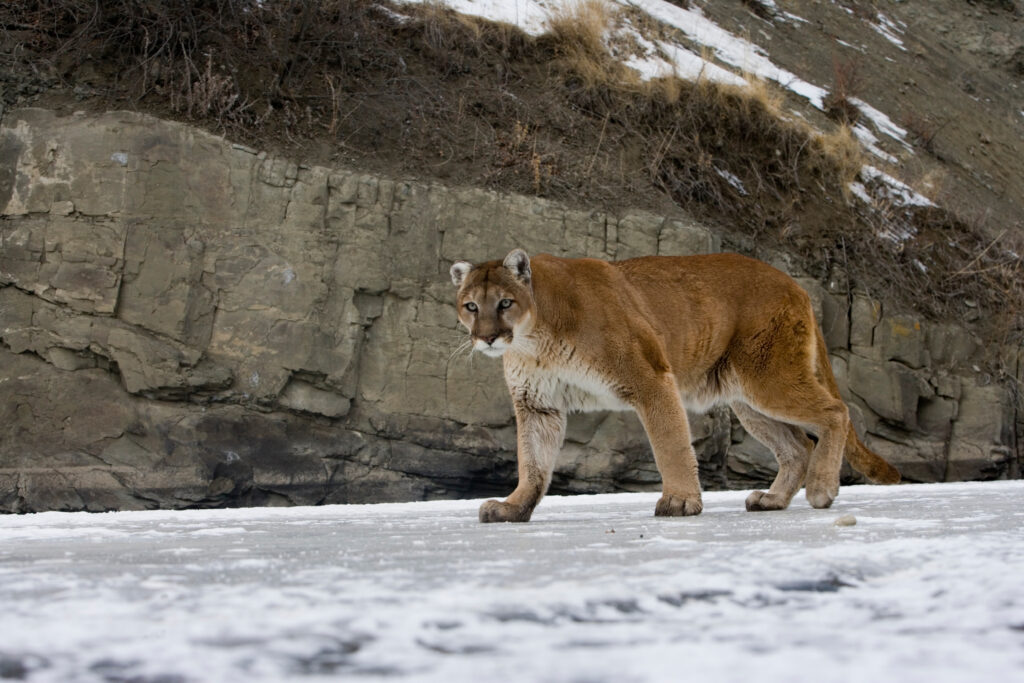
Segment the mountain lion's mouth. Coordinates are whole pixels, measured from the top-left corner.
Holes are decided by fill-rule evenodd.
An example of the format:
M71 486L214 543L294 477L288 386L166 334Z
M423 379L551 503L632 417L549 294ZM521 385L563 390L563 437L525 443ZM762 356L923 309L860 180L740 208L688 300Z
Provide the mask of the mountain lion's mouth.
M489 343L483 339L478 338L474 340L474 350L479 351L490 357L500 357L510 347L510 341L502 337L498 337Z

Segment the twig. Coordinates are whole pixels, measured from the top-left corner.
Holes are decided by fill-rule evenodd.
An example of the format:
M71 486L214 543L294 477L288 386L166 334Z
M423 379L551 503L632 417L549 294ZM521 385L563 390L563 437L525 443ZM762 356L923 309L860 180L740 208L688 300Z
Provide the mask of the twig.
M604 117L598 140L595 149L595 151L586 170L585 177L589 178L597 158L605 134L606 128L610 118L610 111Z
M967 273L968 269L972 267L977 262L1000 240L1004 237L1007 231L1005 229L993 240L976 256L967 264L950 277L957 277L963 274Z

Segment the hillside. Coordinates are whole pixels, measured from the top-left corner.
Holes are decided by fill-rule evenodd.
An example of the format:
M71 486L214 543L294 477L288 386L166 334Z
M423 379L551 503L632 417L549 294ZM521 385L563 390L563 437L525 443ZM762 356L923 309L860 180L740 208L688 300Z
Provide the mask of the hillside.
M1023 206L1022 19L1014 2L871 3L854 0L834 2L602 3L454 3L455 8L521 24L522 28L452 13L441 4L392 4L353 0L295 3L126 3L121 6L76 2L21 2L2 9L6 106L39 105L60 111L132 109L197 123L254 147L310 163L343 163L379 173L532 194L613 212L631 208L684 213L720 225L732 248L757 254L779 247L801 256L804 268L822 280L849 272L857 286L934 318L985 319L987 334L1018 339L1021 331L1021 210ZM922 195L907 205L908 189L884 182L892 175ZM861 145L850 145L840 127L846 122ZM718 84L758 78L753 87ZM851 181L875 190L850 194Z

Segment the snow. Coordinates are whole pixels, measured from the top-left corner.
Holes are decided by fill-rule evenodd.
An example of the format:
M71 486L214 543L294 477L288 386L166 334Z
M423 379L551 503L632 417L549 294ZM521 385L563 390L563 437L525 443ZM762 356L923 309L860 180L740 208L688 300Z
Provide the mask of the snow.
M851 98L851 102L860 110L861 114L871 120L877 130L890 137L903 143L909 151L910 147L905 141L907 131L903 128L897 125L886 115L858 98Z
M857 46L843 40L836 38L836 42L841 45L860 52L865 52L866 48L862 46Z
M649 42L638 33L633 33L635 39L639 44L650 47L651 53L643 57L633 55L624 60L625 65L637 71L644 80L669 76L674 76L693 81L704 79L720 83L738 86L747 86L746 79L704 59L690 50L677 44L664 41ZM667 56L668 60L658 56L659 53Z
M850 183L849 188L851 192L863 202L869 205L873 205L874 201L867 191L863 184L857 181Z
M530 35L539 35L547 31L547 24L553 12L570 3L566 1L556 1L548 3L538 0L444 0L439 3L461 14L480 17L517 26ZM434 0L399 0L408 4L427 4Z
M852 129L853 133L864 147L874 155L890 164L898 164L898 158L886 152L878 146L879 140L867 127L858 122Z
M696 8L685 9L660 0L623 0L622 4L638 8L659 21L679 29L692 41L712 50L719 60L755 77L774 81L809 100L816 107L822 109L822 98L826 95L826 91L800 79L795 75L775 65L760 47L723 29Z
M904 32L905 24L895 22L879 12L876 16L877 23L872 21L872 28L901 50L906 51L903 40L898 36Z
M862 167L860 175L863 179L881 182L885 198L899 206L936 207L931 200L915 191L909 186L890 175L874 167L867 165Z
M706 492L704 514L693 518L654 519L655 493L545 499L528 525L480 525L475 518L479 501L174 512L48 513L0 519L0 672L33 681L163 680L184 681L376 680L383 677L405 680L646 681L650 680L781 681L924 681L1024 681L1024 481L844 488L831 510L814 510L800 497L783 513L746 513L743 492ZM855 526L833 525L845 514L855 516Z
M727 170L716 167L714 169L717 174L724 179L742 195L747 197L748 193L740 178Z

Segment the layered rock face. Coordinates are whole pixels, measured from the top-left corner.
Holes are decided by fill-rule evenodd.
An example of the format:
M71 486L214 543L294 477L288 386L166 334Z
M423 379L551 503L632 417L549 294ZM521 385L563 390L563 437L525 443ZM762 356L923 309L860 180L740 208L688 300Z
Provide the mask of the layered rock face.
M720 238L703 226L635 211L616 216L572 210L548 201L293 164L186 126L127 112L59 117L42 109L7 112L0 136L0 511L25 511L389 501L505 494L515 482L515 428L499 362L458 351L466 335L457 327L447 270L452 261L496 259L517 245L533 252L618 259L641 255L703 253L720 249ZM838 376L866 442L917 482L1019 476L1021 416L1012 386L981 372L982 343L961 329L888 313L881 303L802 278L818 308ZM552 491L584 492L657 488L660 482L641 427L630 413L573 416ZM706 487L762 486L774 476L774 459L721 408L692 420ZM1020 349L1002 349L1003 367L1021 379Z

